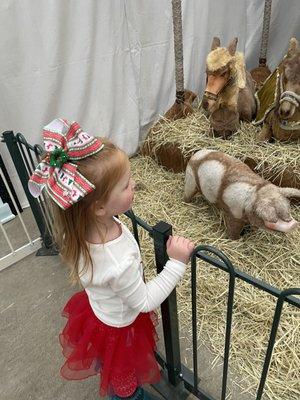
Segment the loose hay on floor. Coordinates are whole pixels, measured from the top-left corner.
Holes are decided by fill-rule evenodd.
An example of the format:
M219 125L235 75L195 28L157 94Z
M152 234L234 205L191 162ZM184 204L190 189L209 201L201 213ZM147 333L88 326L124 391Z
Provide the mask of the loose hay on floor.
M282 179L292 180L293 186L300 188L300 142L294 142L286 143L278 142L270 143L258 142L257 138L261 128L248 123L241 123L241 127L230 139L226 140L216 137L209 136L209 121L201 111L197 109L194 113L184 119L179 119L175 121L162 120L153 127L149 133L142 147L144 149L150 149L151 156L155 157L159 150L166 146L173 146L179 149L184 159L188 160L195 151L203 148L207 148L221 151L238 158L244 161L250 158L255 162L256 166L255 170L268 179L275 180L278 185Z
M286 235L254 228L237 241L227 240L222 213L199 196L189 205L182 201L184 175L172 173L161 168L152 158L139 156L131 159L133 176L137 184L137 190L133 209L136 214L152 226L162 219L173 226L173 233L191 238L195 243L212 245L223 251L229 258L235 267L263 280L280 289L300 286L300 229ZM242 386L244 390L250 392L257 389L275 307L275 298L241 281L237 281L236 286L231 349L230 368L239 372L238 385ZM284 307L266 387L265 398L276 400L297 400L300 395L300 334L299 330L300 310L287 304ZM198 325L199 347L204 337L206 340L204 345L213 350L218 360L222 358L224 346L224 329L227 289L227 274L212 267L198 262L197 291ZM190 341L192 336L191 309L190 268L178 288L178 307L180 322L180 336ZM151 278L154 274L152 241L145 232L141 229L141 240L143 257L146 267L146 277ZM300 207L292 206L292 214L296 219L300 220ZM190 356L188 362L191 368Z

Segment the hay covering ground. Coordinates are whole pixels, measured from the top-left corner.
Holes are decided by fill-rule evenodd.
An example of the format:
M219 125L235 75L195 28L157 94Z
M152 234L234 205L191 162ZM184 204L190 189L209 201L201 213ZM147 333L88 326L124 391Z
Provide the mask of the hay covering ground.
M139 156L131 159L133 175L137 185L136 195L133 209L136 214L152 226L162 219L173 226L173 233L189 237L197 244L207 244L212 245L223 251L230 259L234 266L281 289L300 286L300 229L287 234L266 231L254 228L236 242L226 238L224 221L221 212L198 195L190 205L182 201L183 192L184 174L175 174L160 167L152 158ZM257 389L274 312L275 302L273 297L237 280L236 287L230 365L230 369L238 372L239 377L236 383L245 391L250 393ZM300 398L300 329L300 309L285 304L283 311L275 348L266 386L265 399L280 400L295 400ZM198 326L199 347L203 344L214 351L216 363L222 363L224 340L224 329L227 288L227 274L198 262L197 288ZM178 288L178 307L180 323L180 336L191 344L191 308L190 267L187 272ZM145 231L141 229L142 254L145 264L146 278L155 276L154 268L152 242ZM292 206L292 213L295 218L300 219L300 207ZM191 367L191 353L185 361ZM186 137L189 144L189 131ZM237 399L229 394L228 398ZM228 153L231 147L228 142Z
M287 168L295 174L295 178L299 185L300 179L300 141L296 142L284 143L276 141L273 143L258 142L258 135L261 128L248 123L241 123L240 129L228 140L209 136L209 121L200 109L196 108L194 113L183 119L179 119L175 121L169 121L163 118L153 127L145 141L146 144L149 143L154 155L157 149L166 144L174 144L180 149L184 157L188 159L195 151L203 148L207 148L222 151L243 161L250 156L257 163L256 170L262 174L265 178L272 179L284 172Z

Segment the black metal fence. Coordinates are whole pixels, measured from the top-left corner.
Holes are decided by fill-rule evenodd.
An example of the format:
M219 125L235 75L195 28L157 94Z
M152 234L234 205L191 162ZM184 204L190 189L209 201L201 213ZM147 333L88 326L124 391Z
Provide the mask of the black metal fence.
M290 288L282 291L274 287L235 268L227 257L223 253L211 246L201 245L196 248L191 259L191 270L192 276L191 280L192 288L192 314L193 336L193 370L194 376L193 383L188 389L199 398L206 400L216 400L204 393L198 388L197 355L197 346L196 301L196 286L197 258L198 258L223 271L229 274L228 287L226 322L222 384L222 389L221 400L225 400L226 394L231 336L233 312L233 307L236 279L241 280L252 286L277 298L270 334L266 351L260 380L256 394L256 400L260 400L262 397L274 347L283 307L284 301L300 309L300 299L293 296L300 295L300 288Z
M227 392L227 385L232 326L232 320L234 313L233 307L235 291L235 283L237 279L243 281L256 288L271 295L277 299L269 339L266 350L261 376L256 395L256 400L261 400L263 393L281 316L283 306L285 302L300 309L300 299L294 296L300 295L300 288L290 288L282 291L235 268L227 257L213 246L200 245L194 250L191 260L191 291L192 315L193 371L181 363L176 288L161 306L161 310L165 349L165 357L157 352L157 359L165 372L167 385L161 385L157 388L166 399L182 399L187 397L186 393L191 392L198 398L202 400L217 400L199 387L197 341L197 317L196 290L197 260L199 259L228 274L228 289L225 336L223 372L222 377L221 400L225 400ZM7 146L19 176L40 231L43 243L44 252L56 252L47 220L48 216L47 210L44 202L33 198L29 193L27 186L28 179L40 158L42 150L39 146L30 146L21 134L14 135L13 132L3 132L3 140ZM131 221L135 238L139 245L139 227L147 231L153 241L156 267L158 273L162 270L168 258L166 250L166 241L172 233L172 226L162 221L154 226L149 225L138 217L131 210L125 214ZM35 155L35 162L31 154ZM183 385L187 392L182 390Z
M53 241L51 231L51 226L49 223L49 213L45 199L43 195L38 199L31 196L28 187L28 180L34 170L44 151L40 145L30 145L21 133L14 134L12 131L6 131L2 133L2 140L6 145L19 177L21 183L27 198L36 222L42 238L42 248L38 251L38 255L46 255L57 254L57 250Z

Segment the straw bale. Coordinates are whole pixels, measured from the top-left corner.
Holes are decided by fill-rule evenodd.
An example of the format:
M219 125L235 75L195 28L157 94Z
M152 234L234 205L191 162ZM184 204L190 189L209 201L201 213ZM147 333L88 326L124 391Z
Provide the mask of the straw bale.
M234 241L227 239L223 217L220 211L198 195L190 205L182 201L184 173L175 174L162 168L150 157L137 156L131 159L132 169L137 188L133 210L140 217L153 226L162 219L172 225L174 234L183 235L190 238L197 244L208 244L216 247L227 255L235 267L280 289L292 287L300 287L300 229L288 234L267 231L251 227L247 233L238 240ZM230 361L230 370L238 370L239 380L235 383L246 392L252 393L257 387L259 381L276 302L273 297L241 281L237 281L235 298ZM197 263L197 320L199 348L204 345L216 355L215 363L221 363L224 347L227 289L228 275L202 262ZM295 307L285 304L266 387L265 399L280 400L299 400L300 386L300 332L299 328L300 310ZM185 338L187 343L191 343L191 292L190 267L179 285L177 291L180 326L180 337ZM140 229L141 248L145 267L145 273L147 280L155 275L152 241L144 230ZM292 214L296 219L300 219L300 206L292 205ZM183 357L191 368L191 357ZM223 145L230 151L229 143L225 141ZM189 144L189 128L185 141ZM191 151L188 145L184 152Z
M300 142L294 142L286 143L275 141L273 143L259 142L258 137L261 128L250 123L245 123L241 122L240 128L228 141L218 137L210 136L209 121L198 107L194 113L184 119L180 119L175 121L161 120L153 126L141 148L142 155L149 155L168 169L177 172L184 171L187 162L193 153L203 148L215 149L221 151L238 158L245 162L260 175L278 185L295 187L300 189Z

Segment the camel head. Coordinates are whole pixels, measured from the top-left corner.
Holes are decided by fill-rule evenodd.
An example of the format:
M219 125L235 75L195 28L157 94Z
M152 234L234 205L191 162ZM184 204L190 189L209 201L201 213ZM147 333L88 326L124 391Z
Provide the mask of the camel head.
M282 73L280 78L281 92L279 103L279 108L278 112L281 119L287 120L293 117L297 110L299 114L300 102L300 48L299 43L296 38L291 38L290 40L288 52L282 64Z
M234 84L241 89L245 87L246 81L244 57L242 53L235 52L236 50L238 39L234 38L229 44L228 47L220 47L220 39L214 36L211 47L211 50L206 59L206 71L207 79L205 91L202 104L205 110L210 110L220 94L229 84Z

